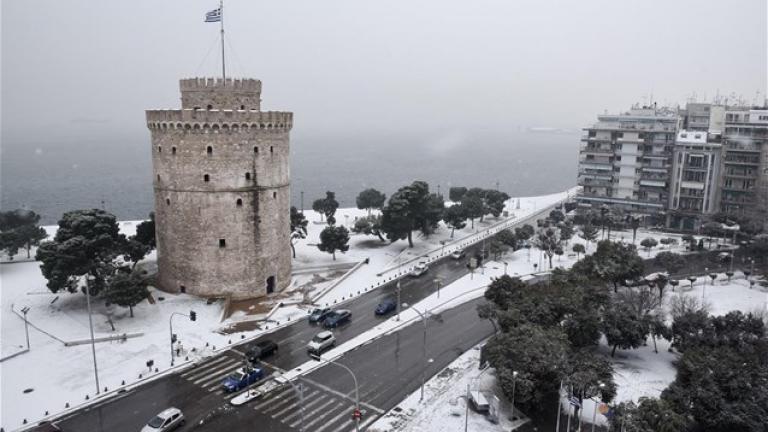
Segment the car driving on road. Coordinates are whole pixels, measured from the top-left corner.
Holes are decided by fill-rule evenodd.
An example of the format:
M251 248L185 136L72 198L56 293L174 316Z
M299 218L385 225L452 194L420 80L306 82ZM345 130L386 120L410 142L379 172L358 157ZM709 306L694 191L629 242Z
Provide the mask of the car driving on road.
M418 277L424 274L428 271L429 268L426 262L419 262L409 274L412 277Z
M324 331L319 333L309 342L307 347L309 352L319 354L328 349L334 346L336 342L335 338L332 332L328 331Z
M375 315L385 315L395 310L396 308L396 302L391 299L387 299L378 304L375 310Z
M278 351L278 347L277 343L271 340L265 340L256 343L250 347L246 353L246 356L249 361L253 363L270 356L274 354Z
M258 368L243 367L239 369L234 373L225 378L221 384L226 392L233 392L238 391L256 382L265 376L262 369Z
M177 408L172 407L164 410L151 419L142 429L141 432L165 432L173 430L185 423L185 419L183 413Z
M325 319L333 310L329 308L315 308L311 313L309 317L309 324L317 324L322 323Z
M450 255L452 259L458 260L463 258L466 256L466 252L464 249L460 249L455 251Z
M323 322L323 326L327 328L334 328L349 322L351 318L351 311L347 310L337 310L328 315Z

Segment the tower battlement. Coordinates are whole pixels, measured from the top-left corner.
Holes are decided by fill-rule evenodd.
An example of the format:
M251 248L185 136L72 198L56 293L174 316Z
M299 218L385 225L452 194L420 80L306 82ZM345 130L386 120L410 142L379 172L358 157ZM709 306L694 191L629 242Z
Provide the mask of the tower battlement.
M180 80L180 85L182 108L195 109L207 109L260 110L261 81L255 79L189 78Z

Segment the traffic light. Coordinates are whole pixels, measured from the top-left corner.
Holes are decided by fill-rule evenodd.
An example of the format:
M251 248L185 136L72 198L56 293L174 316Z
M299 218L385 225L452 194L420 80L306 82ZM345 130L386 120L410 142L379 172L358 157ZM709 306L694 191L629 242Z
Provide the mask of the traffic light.
M189 317L191 321L196 321L196 312L194 311L190 311Z
M362 419L362 412L358 409L356 408L353 412L352 418L354 419L352 420L358 420Z

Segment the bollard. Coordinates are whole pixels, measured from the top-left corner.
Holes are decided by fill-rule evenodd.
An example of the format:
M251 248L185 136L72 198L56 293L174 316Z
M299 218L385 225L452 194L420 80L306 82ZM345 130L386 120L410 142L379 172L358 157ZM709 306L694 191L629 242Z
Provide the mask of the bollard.
M68 401L66 404L65 402L65 409L66 409L70 408L70 405Z
M24 418L22 424L27 424L27 420L28 419Z
M191 350L191 352L196 352L196 348L194 346Z
M232 344L232 342L230 338L228 341L228 344Z
M104 391L104 392L108 392L108 390L107 386L105 386Z
M125 380L122 380L121 385L124 386L126 385Z
M241 339L245 339L245 335L241 334Z
M159 368L155 368L155 372L158 373L159 372Z
M208 347L209 345L208 341L207 343L206 341L205 347Z
M214 350L216 350L216 346L214 344L212 347L212 350L216 351Z
M189 357L187 355L185 358L185 361L189 361Z
M48 416L49 415L49 411L47 409L45 412L45 416Z
M89 397L86 393L85 400L89 400Z
M287 321L290 321L291 319L291 318L289 315L287 318Z
M138 379L142 379L143 378L141 373L140 375L139 373L139 375Z

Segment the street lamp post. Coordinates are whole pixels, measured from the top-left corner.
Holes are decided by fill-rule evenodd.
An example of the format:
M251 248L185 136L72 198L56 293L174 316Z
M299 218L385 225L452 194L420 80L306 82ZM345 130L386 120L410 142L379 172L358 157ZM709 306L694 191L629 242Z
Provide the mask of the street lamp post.
M420 401L422 401L424 396L425 375L425 371L427 363L426 355L427 333L427 313L425 310L424 314L414 307L411 309L418 313L421 318L422 318L424 331L423 332L423 347L422 351L423 363L421 381L421 386ZM402 305L405 307L408 307L407 303Z
M299 399L300 415L300 423L299 432L305 432L304 426L305 422L304 410L303 393L304 388L302 384L295 385L292 381L286 381L291 385L293 389L297 394Z
M512 416L514 420L515 414L515 398L516 378L519 372L515 371L514 370L512 374L513 378L512 399Z
M87 306L89 321L90 336L91 340L92 354L94 366L94 370L96 386L96 395L100 394L100 388L98 374L97 362L95 348L95 343L93 327L92 320L92 312L90 298L90 288L89 277L90 276L86 275L85 282L86 294Z
M442 282L440 278L435 278L434 281L436 284L437 293L437 297L438 299L440 298L440 294L441 282Z
M26 306L20 311L22 312L24 316L25 330L26 342L27 350L31 349L30 348L30 345L28 329L28 325L27 314L30 310L30 306Z
M175 341L172 325L172 320L175 315L179 315L187 317L192 321L196 321L196 314L194 311L190 311L189 315L178 312L174 312L170 315L169 319L170 341L171 366L174 366L174 352L173 345Z
M319 361L325 362L327 364L331 364L344 369L349 372L353 379L355 387L355 411L356 413L360 412L359 391L358 382L354 373L350 368L340 363L335 362L331 360L324 359L319 355L312 355L312 359L313 358ZM355 422L356 432L359 432L359 417L355 415Z
M507 272L508 262L503 262L504 266L504 274L507 275Z

